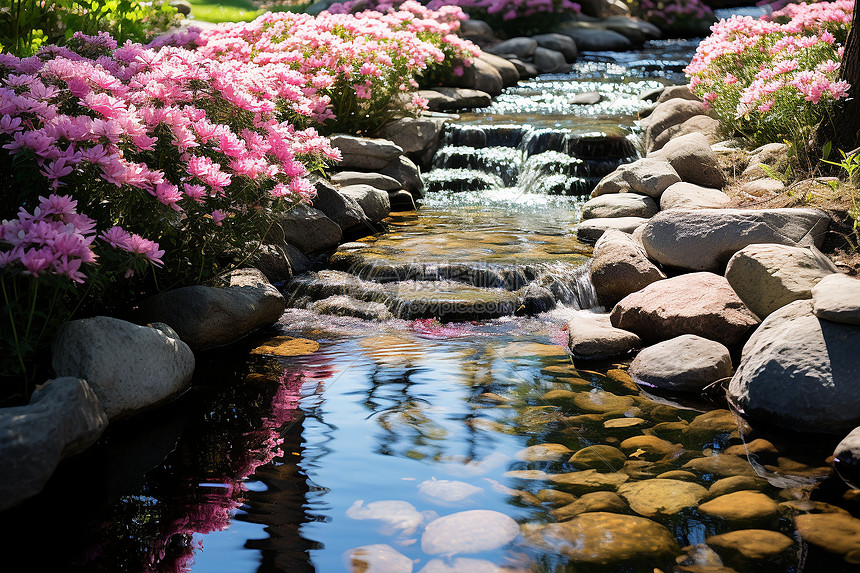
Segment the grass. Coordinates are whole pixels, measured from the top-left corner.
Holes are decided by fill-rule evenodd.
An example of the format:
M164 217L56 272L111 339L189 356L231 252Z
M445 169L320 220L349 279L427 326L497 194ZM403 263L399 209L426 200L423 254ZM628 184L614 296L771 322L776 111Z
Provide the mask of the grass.
M189 0L192 7L192 15L195 20L214 23L250 21L267 11L277 12L282 11L302 12L311 2L305 2L301 0L272 0L265 2L258 0Z

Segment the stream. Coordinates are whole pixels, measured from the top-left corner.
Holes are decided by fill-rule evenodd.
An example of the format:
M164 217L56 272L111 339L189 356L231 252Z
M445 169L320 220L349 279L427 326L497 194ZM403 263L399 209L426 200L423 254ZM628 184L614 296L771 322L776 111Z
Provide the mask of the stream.
M680 83L697 41L651 42L634 53L585 54L569 74L544 76L508 90L489 108L464 115L447 133L427 179L429 189L420 211L391 214L389 232L340 247L329 267L298 277L284 289L291 307L275 328L236 345L200 355L192 391L164 409L113 425L94 448L64 463L41 495L4 514L1 547L27 557L33 570L100 571L480 573L551 572L783 572L850 571L860 556L841 557L799 539L793 516L856 509L825 460L835 444L749 428L716 399L682 403L642 392L626 373L626 362L574 363L566 349L566 322L596 305L585 267L592 249L574 238L580 208L597 179L638 155L634 119L648 104L637 96L662 85ZM280 356L252 351L274 337L284 344ZM600 94L598 104L572 102L579 93ZM740 491L742 496L714 507L710 500ZM345 296L362 305L343 312Z

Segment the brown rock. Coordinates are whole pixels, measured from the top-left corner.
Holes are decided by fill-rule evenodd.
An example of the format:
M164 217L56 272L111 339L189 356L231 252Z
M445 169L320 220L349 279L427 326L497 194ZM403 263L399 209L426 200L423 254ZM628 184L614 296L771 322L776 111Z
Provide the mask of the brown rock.
M777 516L778 510L776 502L762 492L740 491L721 496L700 505L698 510L708 515L721 518L734 523L754 523L770 521Z
M594 512L625 513L630 509L627 504L617 493L606 491L600 491L586 494L571 503L550 512L553 517L560 521L570 519L583 513Z

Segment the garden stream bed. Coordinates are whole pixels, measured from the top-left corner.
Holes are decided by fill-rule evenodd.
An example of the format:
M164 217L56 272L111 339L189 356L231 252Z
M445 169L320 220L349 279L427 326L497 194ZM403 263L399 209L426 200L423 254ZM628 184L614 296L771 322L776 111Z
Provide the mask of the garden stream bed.
M336 266L287 289L293 303L276 328L229 348L200 355L192 390L166 409L113 425L96 446L63 464L42 494L3 515L3 546L30 557L31 568L91 571L382 571L386 572L643 571L849 571L858 551L843 557L807 540L850 544L853 531L837 536L843 514L857 506L825 461L834 444L769 434L742 422L719 401L680 403L647 394L633 384L622 363L572 362L563 328L571 316L595 305L581 270L591 250L572 233L585 197L548 194L561 179L567 189L578 179L585 190L608 166L580 152L590 133L610 133L600 140L625 151L611 160L629 160L632 119L645 106L635 95L666 82L679 82L696 42L654 43L651 51L584 57L572 73L521 83L481 113L464 115L437 159L434 186L420 211L392 214L389 233L341 248ZM325 273L340 273L354 289L323 294L377 293L393 316L378 320L322 315L308 309L325 289ZM505 296L534 282L551 293L551 310L527 316ZM448 308L484 311L506 309L479 321L439 322ZM512 142L490 145L502 126L525 126ZM599 104L570 106L572 93L600 92ZM251 351L274 336L283 344L281 356ZM461 189L466 168L483 183Z

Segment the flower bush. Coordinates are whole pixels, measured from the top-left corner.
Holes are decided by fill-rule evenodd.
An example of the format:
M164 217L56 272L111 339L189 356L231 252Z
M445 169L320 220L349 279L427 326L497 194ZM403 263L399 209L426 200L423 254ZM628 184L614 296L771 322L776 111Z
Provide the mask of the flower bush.
M486 21L496 30L501 31L503 35L514 35L519 36L547 32L555 28L559 22L559 17L580 12L582 6L570 0L431 0L428 5L431 8L439 8L445 5L454 5L463 8L469 15Z
M714 12L701 0L639 0L633 12L642 18L656 25L663 31L683 35L700 33L704 29L706 34L708 24L715 22Z
M847 95L848 83L838 80L840 63L851 22L854 2L850 0L811 4L792 4L766 18L757 19L736 16L714 25L712 34L702 42L686 71L693 91L705 101L727 131L741 134L757 144L786 140L805 143L811 131L829 111L834 103Z

